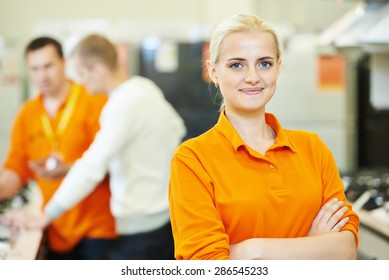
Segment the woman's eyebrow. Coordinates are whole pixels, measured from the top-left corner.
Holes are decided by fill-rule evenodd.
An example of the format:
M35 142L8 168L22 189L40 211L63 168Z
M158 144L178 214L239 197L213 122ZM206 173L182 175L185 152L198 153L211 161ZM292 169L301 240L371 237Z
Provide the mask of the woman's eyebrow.
M265 60L274 60L274 57L270 56L265 56L263 57L259 57L261 58L257 59L258 61ZM236 57L231 58L227 59L227 61L244 61L247 59Z

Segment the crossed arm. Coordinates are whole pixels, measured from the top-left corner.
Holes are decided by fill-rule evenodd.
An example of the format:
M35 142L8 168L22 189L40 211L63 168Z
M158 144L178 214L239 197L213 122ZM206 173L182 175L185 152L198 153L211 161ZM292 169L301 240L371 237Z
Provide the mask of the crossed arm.
M230 246L230 257L233 259L329 259L356 259L356 247L354 234L349 231L340 231L348 221L348 217L341 218L347 212L347 207L342 207L343 203L333 198L322 207L312 223L308 236L299 238L252 238Z

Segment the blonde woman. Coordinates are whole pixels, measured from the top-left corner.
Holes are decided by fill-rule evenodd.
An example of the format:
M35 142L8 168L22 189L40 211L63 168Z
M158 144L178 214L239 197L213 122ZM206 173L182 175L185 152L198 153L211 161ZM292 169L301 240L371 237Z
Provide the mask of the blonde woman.
M358 230L359 218L346 201L342 182L331 152L316 134L303 131L285 130L273 114L266 112L265 107L274 95L281 64L281 56L277 35L271 27L258 17L250 15L237 15L222 22L216 29L210 42L210 58L207 65L212 82L218 87L223 98L223 104L217 124L204 134L183 143L176 151L172 161L169 196L171 219L175 244L175 258L180 259L355 259L358 240Z

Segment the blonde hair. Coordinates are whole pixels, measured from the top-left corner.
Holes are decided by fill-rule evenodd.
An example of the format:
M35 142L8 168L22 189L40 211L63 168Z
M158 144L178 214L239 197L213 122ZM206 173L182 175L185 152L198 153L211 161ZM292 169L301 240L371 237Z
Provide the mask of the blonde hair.
M118 70L118 57L117 52L115 47L108 39L103 36L96 34L92 34L83 38L76 46L72 51L72 55L78 55L86 65L90 65L92 63L97 61L103 64L109 68L113 72Z
M268 32L273 35L276 47L276 56L277 60L280 58L281 54L279 43L277 35L275 31L270 25L260 18L256 16L252 15L244 14L240 14L226 19L219 24L216 28L212 36L210 43L210 64L216 64L219 58L221 46L225 37L231 33L242 32Z
M219 24L216 28L211 38L209 50L209 64L214 65L218 62L220 54L220 50L223 43L224 38L228 35L232 33L243 32L269 32L273 36L276 48L276 59L279 60L281 56L280 44L276 32L270 25L260 18L254 15L244 14L239 14L226 19ZM220 111L225 107L224 100L221 101Z

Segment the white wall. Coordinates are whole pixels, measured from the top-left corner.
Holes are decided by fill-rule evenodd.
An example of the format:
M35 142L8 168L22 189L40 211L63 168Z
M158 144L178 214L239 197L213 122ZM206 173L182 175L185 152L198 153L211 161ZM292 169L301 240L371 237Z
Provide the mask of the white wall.
M0 37L0 160L4 159L8 144L12 121L19 105L23 100L23 82L20 71L21 67L21 63L20 50L14 41L5 39Z
M110 20L127 19L182 20L206 24L212 27L222 19L230 15L243 12L255 13L269 21L284 23L321 30L359 1L311 0L184 0L119 0L101 1L97 4L96 0L69 0L65 1L59 0L0 0L0 35L15 38L19 38L22 44L30 37L31 26L41 20L57 20L102 18Z

